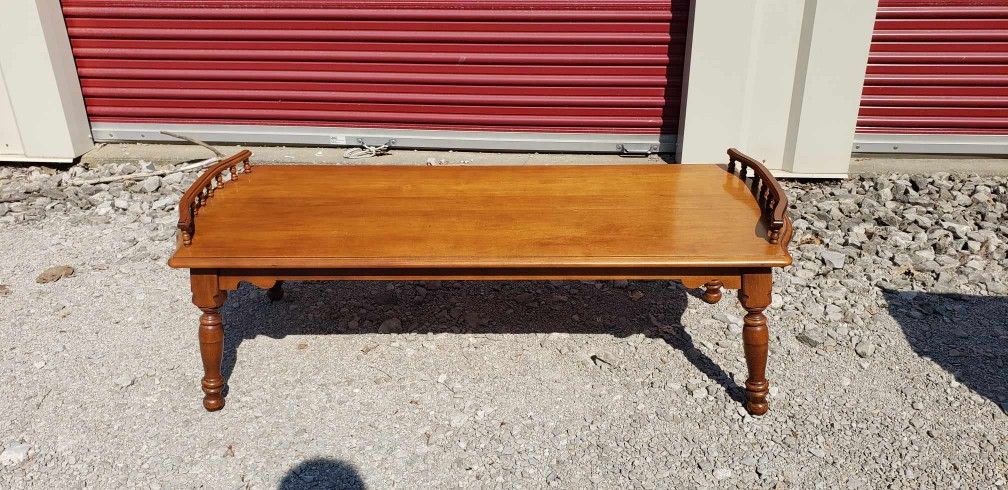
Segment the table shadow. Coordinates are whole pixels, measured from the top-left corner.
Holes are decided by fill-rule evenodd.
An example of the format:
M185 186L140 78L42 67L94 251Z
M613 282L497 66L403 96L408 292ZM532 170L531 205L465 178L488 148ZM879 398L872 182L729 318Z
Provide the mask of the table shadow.
M954 376L956 380L978 394L1000 405L1001 409L1008 412L1008 344L1004 340L1008 332L1008 297L986 296L883 290L890 314L899 324L910 345L918 355L928 358Z
M341 460L326 458L313 458L303 462L288 471L278 485L279 490L293 490L325 488L354 490L366 488L356 468L351 464Z
M650 338L659 338L683 354L696 369L721 386L730 397L741 404L745 398L744 389L697 346L680 321L687 304L687 294L698 295L675 281L632 281L626 288L600 287L597 282L499 281L443 281L438 289L428 290L427 298L417 301L408 293L427 283L400 281L298 281L284 283L284 299L275 303L269 301L264 290L245 283L230 293L222 310L225 334L222 373L227 381L235 369L241 342L261 335L276 339L291 335L345 335L367 333L401 334L406 333L513 334L545 333L608 334L621 338L640 333ZM477 320L445 313L455 310L493 312ZM398 315L411 318L398 325L381 325L385 318ZM346 317L361 314L357 328L346 326ZM339 313L342 304L352 308L353 312ZM644 297L635 299L635 291L642 293ZM400 292L390 294L389 286ZM740 337L737 348L743 349Z

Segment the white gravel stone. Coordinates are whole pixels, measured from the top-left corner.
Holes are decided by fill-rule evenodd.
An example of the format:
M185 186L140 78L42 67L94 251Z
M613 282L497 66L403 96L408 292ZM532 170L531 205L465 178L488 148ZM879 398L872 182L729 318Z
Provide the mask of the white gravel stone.
M172 196L166 196L156 200L151 203L151 208L155 210L169 209L178 203L178 200L173 198Z
M814 348L823 344L826 340L826 333L821 328L815 327L804 329L797 337L797 339L804 344Z
M8 465L16 465L25 461L28 457L31 446L27 444L16 444L6 447L0 454L0 464L7 466Z
M141 188L148 193L152 193L157 191L161 185L161 178L158 176L151 176L144 179L140 184Z
M876 345L872 341L868 340L863 340L856 345L855 350L856 354L862 358L866 358L870 357L874 354L876 349Z
M119 389L123 389L127 388L132 385L135 381L135 377L128 375L122 375L115 380L115 384Z
M835 269L841 269L845 266L846 257L843 253L827 250L822 250L819 254L824 263Z

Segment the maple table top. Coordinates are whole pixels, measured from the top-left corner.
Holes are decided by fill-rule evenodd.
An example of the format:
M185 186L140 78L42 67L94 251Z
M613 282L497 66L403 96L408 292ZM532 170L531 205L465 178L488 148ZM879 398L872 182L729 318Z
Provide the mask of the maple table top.
M168 263L174 268L203 268L564 267L654 266L659 267L779 267L792 263L786 248L767 239L767 221L756 198L744 181L721 165L636 165L564 166L359 166L330 165L255 165L254 170L220 186L199 208L189 246L180 238L177 250Z

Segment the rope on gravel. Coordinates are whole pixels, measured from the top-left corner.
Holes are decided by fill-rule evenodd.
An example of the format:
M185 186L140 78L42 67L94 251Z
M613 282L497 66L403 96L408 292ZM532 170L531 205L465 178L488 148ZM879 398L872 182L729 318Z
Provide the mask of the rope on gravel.
M351 148L345 151L344 158L349 159L361 159L384 155L389 153L389 144L387 143L382 145L372 146L362 142L361 144L361 148Z

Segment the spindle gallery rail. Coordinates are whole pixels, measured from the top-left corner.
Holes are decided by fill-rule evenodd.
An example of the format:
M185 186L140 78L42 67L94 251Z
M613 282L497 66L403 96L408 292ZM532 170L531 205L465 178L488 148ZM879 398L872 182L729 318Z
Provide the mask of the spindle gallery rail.
M181 198L178 245L168 265L189 269L193 303L201 310L199 340L203 367L203 405L208 411L223 408L225 380L221 373L224 333L220 311L229 291L246 282L268 290L270 300L282 299L282 283L289 280L533 280L605 280L609 279L678 280L689 288L705 288L701 299L712 304L722 299L721 288L737 289L745 314L742 336L748 375L745 385L747 410L757 415L767 412L768 383L765 376L769 333L764 309L771 303L771 270L792 263L787 248L792 235L787 198L779 184L761 163L732 148L727 165L441 166L256 165L254 173L245 150L207 169Z
M749 167L753 170L753 176L751 180L751 189L762 209L769 218L769 239L771 243L779 243L784 233L790 233L791 231L787 216L788 199L780 185L762 163L742 153L734 147L728 150L729 159L728 170L734 174L737 161L739 165L738 175L746 181ZM786 240L790 240L789 234Z
M249 150L243 150L219 162L210 167L194 182L183 196L179 205L179 217L178 227L180 231L183 244L187 246L191 244L192 237L195 232L195 218L198 212L214 194L215 190L223 186L225 182L237 180L240 173L247 173L253 171L249 159L252 154ZM226 171L228 180L223 177Z

